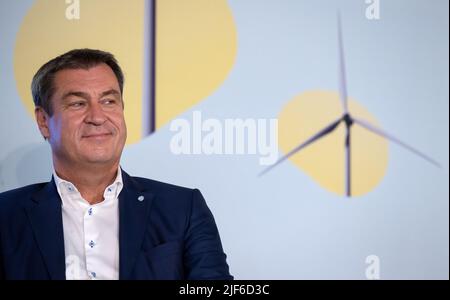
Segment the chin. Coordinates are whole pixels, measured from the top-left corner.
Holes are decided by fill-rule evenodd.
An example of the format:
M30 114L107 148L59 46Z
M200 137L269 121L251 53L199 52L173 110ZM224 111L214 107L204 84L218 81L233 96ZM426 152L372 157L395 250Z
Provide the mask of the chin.
M84 161L88 162L89 163L109 163L113 161L115 161L115 156L110 153L104 153L99 152L95 153L91 153L84 156Z
M107 157L92 157L87 160L87 161L91 163L108 163L115 160L111 159L113 158Z

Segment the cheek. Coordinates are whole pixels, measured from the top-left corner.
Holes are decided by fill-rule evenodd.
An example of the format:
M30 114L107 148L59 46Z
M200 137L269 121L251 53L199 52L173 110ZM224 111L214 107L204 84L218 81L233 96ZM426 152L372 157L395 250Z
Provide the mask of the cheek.
M49 125L50 135L59 140L65 140L65 143L69 142L75 139L77 135L77 129L79 126L76 120L72 120L68 118L57 118L53 120L52 120Z
M113 117L113 123L116 128L116 129L120 135L125 135L126 137L126 125L125 121L124 116L123 114L118 114Z
M63 127L60 120L56 118L51 118L48 124L49 132L52 139L55 139L59 140L63 131L62 129Z
M122 128L123 134L126 138L127 133L127 129L126 124L124 119L122 119Z

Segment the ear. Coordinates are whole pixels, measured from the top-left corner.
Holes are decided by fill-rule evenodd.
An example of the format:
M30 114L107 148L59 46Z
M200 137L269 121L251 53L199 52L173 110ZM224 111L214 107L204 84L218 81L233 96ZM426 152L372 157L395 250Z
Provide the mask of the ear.
M49 126L48 124L49 120L49 116L42 107L36 107L35 110L35 115L37 124L41 133L45 140L49 139L50 135Z

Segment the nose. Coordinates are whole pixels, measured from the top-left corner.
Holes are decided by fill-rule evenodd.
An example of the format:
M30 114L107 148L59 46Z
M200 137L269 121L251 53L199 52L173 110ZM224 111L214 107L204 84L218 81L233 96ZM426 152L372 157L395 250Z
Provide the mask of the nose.
M107 119L105 114L101 107L98 103L91 103L93 104L89 105L88 111L85 120L86 123L98 126L98 125L102 125L106 120Z

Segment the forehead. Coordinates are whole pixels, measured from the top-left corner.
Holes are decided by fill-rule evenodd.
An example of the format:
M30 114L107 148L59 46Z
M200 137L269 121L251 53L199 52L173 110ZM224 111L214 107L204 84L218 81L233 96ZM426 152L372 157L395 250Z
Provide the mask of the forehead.
M103 63L88 69L66 69L56 72L53 83L56 93L64 92L68 90L87 91L92 90L101 92L106 89L115 89L119 90L119 84L115 75L111 68L107 65Z

